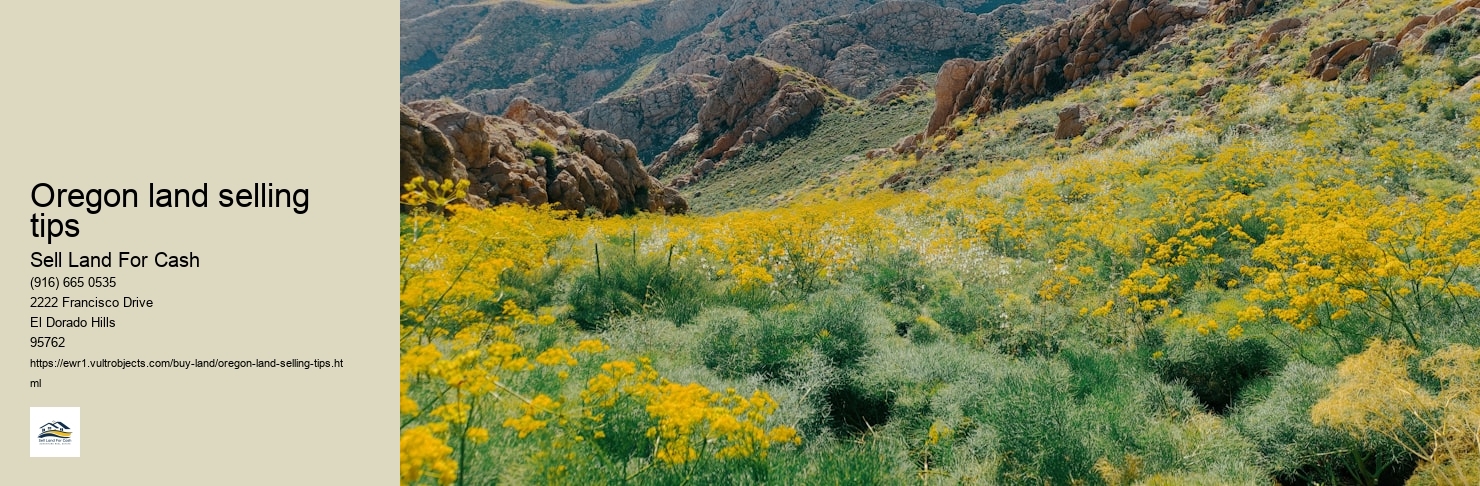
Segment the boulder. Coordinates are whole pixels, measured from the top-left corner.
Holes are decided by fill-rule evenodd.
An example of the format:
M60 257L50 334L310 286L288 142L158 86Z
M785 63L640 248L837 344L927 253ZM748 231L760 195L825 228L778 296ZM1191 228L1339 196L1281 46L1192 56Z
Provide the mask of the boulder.
M1059 121L1054 136L1057 140L1070 139L1084 134L1085 130L1085 123L1084 119L1086 108L1080 104L1074 104L1061 109L1058 113Z
M1371 40L1361 39L1347 44L1332 54L1328 60L1328 64L1343 67L1364 54L1365 52L1372 44Z
M927 136L931 135L957 113L957 99L967 87L968 82L980 65L977 61L964 58L958 58L946 62L940 68L934 90L936 102L935 108L928 123L926 131Z
M1369 52L1374 44L1371 40L1364 39L1339 39L1313 49L1304 72L1309 76L1315 77L1323 81L1330 81L1335 80L1351 61L1363 56L1374 57ZM1384 49L1384 53L1378 55L1379 60L1390 61L1388 57L1389 53ZM1388 46L1387 44L1377 43L1382 46Z
M1374 43L1366 52L1364 58L1365 64L1359 77L1364 81L1370 82L1377 71L1383 68L1399 64L1402 59L1401 53L1397 47L1387 43Z
M1153 25L1151 18L1146 9L1142 8L1131 15L1127 21L1127 26L1131 34L1138 34L1145 30Z
M1426 26L1433 17L1430 15L1418 15L1409 21L1398 33L1391 42L1393 45L1397 45L1415 29L1422 27L1426 30Z
M1283 35L1292 30L1297 29L1303 26L1303 22L1299 19L1295 18L1284 18L1271 23L1269 27L1260 35L1255 47L1257 49L1266 45L1277 43Z

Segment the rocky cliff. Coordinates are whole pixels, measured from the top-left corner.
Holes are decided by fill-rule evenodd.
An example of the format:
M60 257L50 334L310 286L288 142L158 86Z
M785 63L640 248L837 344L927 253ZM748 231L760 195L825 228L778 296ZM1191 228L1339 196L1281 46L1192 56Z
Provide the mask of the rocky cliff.
M403 184L418 176L435 181L449 178L470 181L468 201L475 206L509 203L538 205L547 203L583 214L594 212L609 215L639 211L678 213L687 211L687 202L673 189L662 185L644 169L632 144L607 132L585 128L565 113L553 112L523 99L516 99L503 116L482 115L448 101L419 101L401 106L401 180Z
M574 115L585 126L610 131L632 141L638 149L639 156L644 160L650 160L667 148L698 121L698 110L709 98L718 79L707 75L694 74L677 77L659 85L633 92L605 97Z

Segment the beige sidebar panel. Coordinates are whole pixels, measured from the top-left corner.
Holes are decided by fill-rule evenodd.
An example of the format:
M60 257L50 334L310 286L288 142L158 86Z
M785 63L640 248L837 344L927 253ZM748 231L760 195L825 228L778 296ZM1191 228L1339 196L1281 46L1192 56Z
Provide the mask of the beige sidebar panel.
M396 481L397 257L398 197L393 112L396 101L397 8L394 2L302 2L279 0L236 2L79 0L66 2L7 2L0 6L0 49L5 67L0 142L5 175L0 187L0 411L0 484L391 484Z

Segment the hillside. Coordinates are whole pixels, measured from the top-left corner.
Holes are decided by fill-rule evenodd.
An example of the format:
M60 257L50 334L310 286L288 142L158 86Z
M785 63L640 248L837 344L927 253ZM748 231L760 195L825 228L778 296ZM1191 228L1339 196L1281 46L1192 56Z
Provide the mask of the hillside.
M943 60L925 80L856 97L826 75L767 56L733 58L738 68L691 79L706 91L694 120L647 170L682 195L692 213L578 217L558 207L506 204L470 211L443 193L446 209L412 210L402 217L402 483L474 482L632 484L1474 484L1480 481L1480 192L1480 0L1240 1L1101 0L1054 21L1006 37L987 54ZM788 26L772 39L807 39L836 19Z

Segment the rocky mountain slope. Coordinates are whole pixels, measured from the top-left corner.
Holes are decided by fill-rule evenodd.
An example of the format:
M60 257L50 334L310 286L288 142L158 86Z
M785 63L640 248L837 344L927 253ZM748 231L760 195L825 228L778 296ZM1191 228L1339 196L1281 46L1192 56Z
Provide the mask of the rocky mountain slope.
M516 1L484 2L448 6L401 21L402 101L448 97L478 112L501 113L514 98L524 96L539 104L559 110L573 111L616 89L635 72L641 59L666 53L679 39L694 34L725 10L727 0L655 0L650 2L581 6L570 8Z
M402 102L446 97L479 113L501 113L515 98L525 97L541 105L574 113L582 123L633 140L644 160L664 151L694 122L709 93L708 85L746 55L762 55L796 66L855 97L866 97L907 75L931 72L945 59L962 56L987 57L1001 47L1006 35L1065 16L1083 0L1034 0L1019 4L995 0L823 0L661 0L580 5L555 2L436 0L405 0L402 4Z
M945 60L955 57L990 57L1007 35L1046 22L1054 14L1063 15L1068 10L1057 4L1051 4L1063 10L1041 13L1031 12L1018 5L1010 5L985 14L977 14L925 3L896 1L876 4L861 11L790 25L766 37L755 49L756 54L806 71L823 79L849 96L866 97L888 86L904 75L934 71Z

